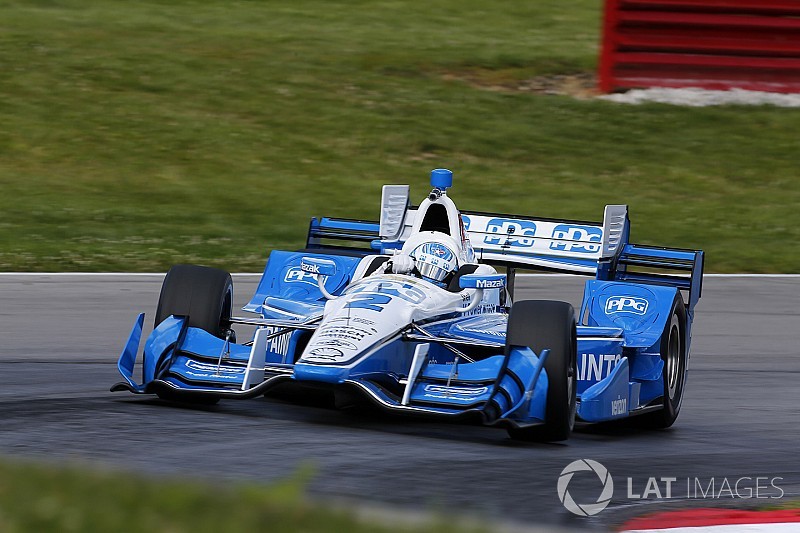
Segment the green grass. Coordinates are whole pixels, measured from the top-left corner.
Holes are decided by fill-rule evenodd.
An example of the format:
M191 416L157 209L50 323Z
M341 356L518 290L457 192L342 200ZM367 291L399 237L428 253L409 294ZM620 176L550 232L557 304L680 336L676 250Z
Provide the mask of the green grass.
M272 486L238 483L211 483L200 481L176 481L169 479L147 479L136 475L98 471L78 465L59 467L51 465L17 464L1 461L0 466L0 530L6 533L29 532L45 533L52 532L171 532L214 533L224 531L330 533L346 532L361 533L407 532L411 533L483 531L476 526L460 522L447 524L443 519L400 523L396 520L360 519L352 513L308 503L303 497L306 475L301 473L293 479Z
M765 107L682 108L664 105L624 106L607 102L493 89L540 76L593 72L598 51L600 3L595 0L479 1L204 1L134 2L99 0L0 2L0 270L161 271L176 262L197 262L239 271L261 270L269 249L301 247L310 217L323 215L377 219L381 184L410 183L415 201L427 192L428 170L442 165L456 171L453 199L464 209L598 220L606 203L630 204L635 242L706 249L708 271L800 272L800 215L800 153L797 142L800 111Z

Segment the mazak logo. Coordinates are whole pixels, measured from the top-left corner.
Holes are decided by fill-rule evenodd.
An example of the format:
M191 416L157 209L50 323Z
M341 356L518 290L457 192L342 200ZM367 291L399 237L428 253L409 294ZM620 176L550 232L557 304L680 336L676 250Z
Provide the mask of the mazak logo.
M601 250L602 234L602 230L598 227L560 224L554 228L550 245L550 250L556 250L570 252L592 254L597 253Z
M492 279L485 280L480 279L476 281L476 288L480 289L484 289L499 288L503 287L503 280L490 280Z
M315 264L307 263L301 263L301 269L306 272L317 274L319 273L320 269L319 265Z
M559 499L566 509L572 513L583 517L596 515L607 507L613 495L614 487L613 479L606 468L599 462L589 459L581 459L572 462L563 469L558 479L557 488ZM567 488L577 472L593 472L598 477L602 487L600 494L594 502L586 503L577 503Z
M307 283L317 286L316 276L314 274L305 271L300 267L295 267L290 268L286 273L284 277L284 282L291 283Z
M494 218L487 223L486 231L489 235L484 238L484 244L500 245L504 247L531 247L535 243L533 238L536 232L536 226L534 222L509 219Z
M625 312L642 315L646 314L648 307L648 300L642 298L630 296L622 296L620 297L611 297L606 301L605 310L605 314L611 314Z

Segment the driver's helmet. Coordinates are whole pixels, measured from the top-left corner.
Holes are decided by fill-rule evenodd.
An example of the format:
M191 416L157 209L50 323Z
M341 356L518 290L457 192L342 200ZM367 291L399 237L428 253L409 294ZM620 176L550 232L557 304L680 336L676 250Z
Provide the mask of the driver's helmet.
M449 280L458 268L457 256L454 250L444 244L437 242L424 242L415 248L410 255L415 261L416 268L424 279L431 281L440 286L444 286Z

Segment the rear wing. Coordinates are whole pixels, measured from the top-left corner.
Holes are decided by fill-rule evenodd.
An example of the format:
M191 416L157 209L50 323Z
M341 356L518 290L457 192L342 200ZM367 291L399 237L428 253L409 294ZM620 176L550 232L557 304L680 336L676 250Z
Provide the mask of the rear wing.
M462 211L463 228L478 261L508 268L510 273L517 268L589 275L603 280L635 282L674 286L686 292L691 311L702 293L703 251L698 251L629 244L630 224L627 205L606 205L602 223ZM386 185L383 190L380 222L331 218L312 219L306 245L308 249L358 255L389 253L400 248L410 235L418 209L409 203L409 187L405 185Z

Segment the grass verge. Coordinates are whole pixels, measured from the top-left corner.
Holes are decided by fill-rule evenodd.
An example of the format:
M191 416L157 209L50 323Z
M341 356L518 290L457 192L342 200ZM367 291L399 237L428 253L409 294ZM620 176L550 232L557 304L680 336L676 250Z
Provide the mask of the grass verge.
M464 531L464 524L449 526L444 522L392 524L358 519L351 513L305 502L302 497L306 475L268 487L252 484L219 484L161 479L148 479L135 475L97 471L74 465L67 468L0 461L0 530L9 533L34 531L42 533L53 532L120 532L161 531L174 533L195 532L244 531L325 533L332 532L374 533L402 532L415 533ZM467 531L481 531L476 528L466 527Z
M163 271L175 262L196 262L238 271L261 270L269 249L302 247L309 217L322 215L377 219L381 184L410 183L414 199L426 194L428 170L442 165L456 171L453 199L464 209L598 220L606 203L630 204L635 242L706 249L708 272L800 272L800 216L800 152L797 148L798 110L733 107L694 109L655 104L633 106L533 92L529 88L549 85L541 79L591 78L598 52L600 4L594 0L518 2L514 1L440 0L425 3L307 0L300 2L200 1L41 0L0 2L0 214L0 270L45 271Z

